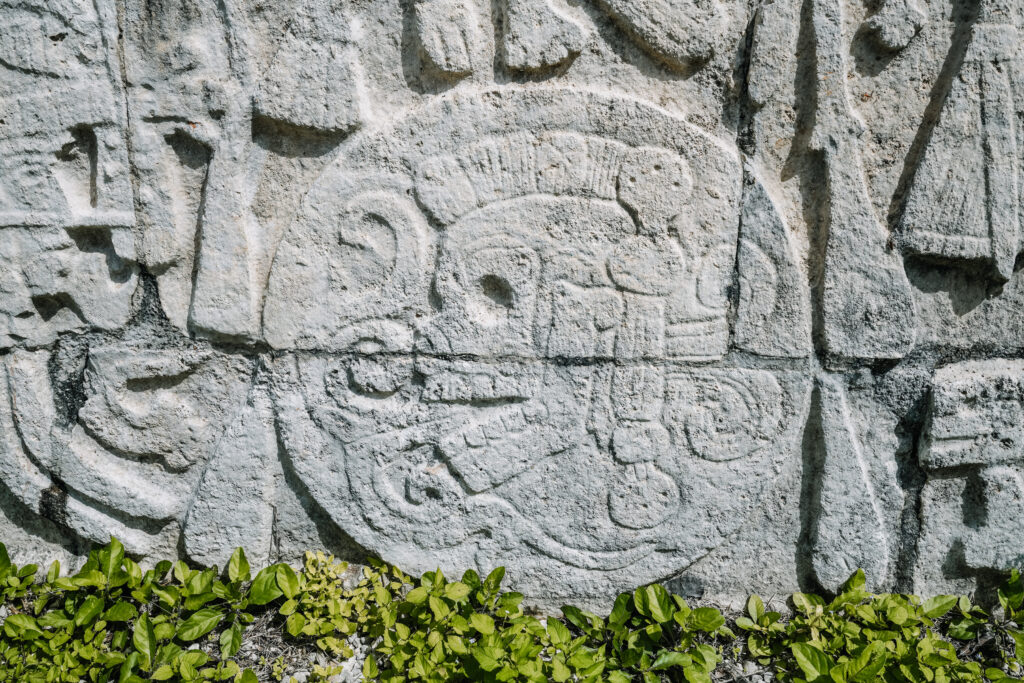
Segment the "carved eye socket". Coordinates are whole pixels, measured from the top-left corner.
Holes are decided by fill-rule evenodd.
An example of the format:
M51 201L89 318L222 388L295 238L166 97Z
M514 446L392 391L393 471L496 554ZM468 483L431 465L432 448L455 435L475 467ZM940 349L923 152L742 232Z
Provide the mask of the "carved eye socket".
M481 292L486 299L493 302L494 306L506 309L512 308L515 304L515 293L512 287L506 279L500 276L492 274L488 274L480 278L478 282Z
M339 257L331 268L331 281L337 289L355 294L382 287L394 270L399 253L399 239L396 228L386 216L372 211L354 211L345 215L337 231L335 251Z
M535 250L520 244L502 244L494 246L487 246L455 253L450 274L444 273L438 278L442 296L461 302L474 322L487 326L508 323L514 319L519 320L530 308L530 303L536 290L539 270L539 256Z

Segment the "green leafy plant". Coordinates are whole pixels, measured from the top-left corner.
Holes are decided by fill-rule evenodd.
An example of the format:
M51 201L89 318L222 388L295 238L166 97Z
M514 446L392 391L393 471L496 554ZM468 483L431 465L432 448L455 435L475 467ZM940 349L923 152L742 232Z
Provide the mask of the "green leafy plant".
M247 612L248 596L243 588L249 579L249 569L243 551L236 550L223 579L215 568L195 570L182 563L161 562L147 572L125 555L123 546L115 539L106 547L93 551L80 571L69 577L61 577L59 565L55 562L42 582L34 582L35 566L17 568L11 563L6 551L0 544L0 580L6 582L5 605L10 613L4 622L0 646L0 680L24 682L80 681L132 683L147 680L159 681L246 680L245 674L232 659L241 645L242 631L254 617ZM219 632L219 652L213 655L191 646L215 632Z
M282 656L244 669L238 657L255 622L320 660L305 664L309 683L322 683L341 671L342 663L363 651L362 674L366 681L500 681L597 683L662 682L710 683L727 650L771 668L779 681L796 683L1016 681L1024 670L1019 654L1024 640L1024 581L1016 570L998 590L999 608L992 615L964 596L875 595L866 590L864 572L857 571L832 600L803 592L791 595L792 617L770 610L754 595L734 625L746 636L741 643L717 608L692 606L657 583L618 596L606 617L567 604L559 617L543 617L524 609L522 594L501 590L505 569L498 568L483 578L471 570L451 581L439 569L416 578L377 560L357 572L323 553L307 553L301 569L276 563L253 574L242 549L235 550L223 571L164 561L145 571L127 555L116 540L92 552L79 572L64 577L56 563L42 576L35 565L16 567L0 543L0 583L5 617L0 628L0 682L36 683L178 681L225 681L259 683L256 669L273 680L288 680L289 665Z
M609 681L615 683L667 680L708 681L721 656L712 644L715 638L731 636L719 611L711 608L691 609L683 599L654 584L619 596L607 619L572 606L562 607L564 620L552 619L543 620L522 611L522 594L499 590L505 571L499 568L482 580L474 570L467 571L460 581L448 581L440 570L425 574L401 599L388 601L383 594L377 597L381 618L378 629L370 633L381 638L372 658L367 660L363 673L366 678L384 681Z
M967 598L941 595L922 602L917 596L896 594L874 595L866 591L864 573L858 570L842 587L839 595L830 601L811 594L797 593L792 596L794 616L783 625L780 613L766 612L760 599L755 596L748 601L746 616L737 620L737 627L747 632L747 649L751 656L766 664L773 663L779 680L797 683L910 682L983 681L981 666L977 662L961 660L954 645L942 637L935 622Z
M985 677L992 681L1018 680L1024 672L1024 630L1020 627L1024 619L1024 583L1019 571L1015 569L997 591L1000 610L993 616L964 596L958 598L948 628L950 638L965 642L963 652L973 657L984 666Z

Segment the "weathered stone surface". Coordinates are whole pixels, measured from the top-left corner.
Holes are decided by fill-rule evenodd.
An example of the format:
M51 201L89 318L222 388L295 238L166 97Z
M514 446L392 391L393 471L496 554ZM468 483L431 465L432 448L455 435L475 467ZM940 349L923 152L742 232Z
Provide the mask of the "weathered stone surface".
M1024 362L999 360L995 361L970 361L947 366L936 373L926 433L919 454L921 464L928 472L929 505L934 517L945 522L940 526L928 523L922 540L923 558L942 557L946 578L989 570L1006 570L1018 566L1024 558L1018 539L1024 494L1021 465L1024 459L1020 414L1024 409ZM958 499L935 495L945 488L961 492Z
M814 533L814 547L813 564L816 577L825 589L835 592L852 573L861 568L878 584L887 576L890 542L886 533L882 511L875 494L865 458L852 422L853 418L844 389L834 377L822 376L818 382L823 449L824 453L818 493L821 501Z
M321 545L351 560L375 552L412 570L509 565L511 579L542 606L570 598L605 606L616 590L663 579L685 592L731 602L746 592L837 586L859 565L877 589L968 590L1023 559L1016 543L1024 504L1022 227L1024 132L1023 4L1012 1L710 0L377 0L373 2L220 0L157 3L140 0L0 0L0 523L0 537L20 559L70 559L114 533L139 557L174 554L221 564L236 544L262 563Z

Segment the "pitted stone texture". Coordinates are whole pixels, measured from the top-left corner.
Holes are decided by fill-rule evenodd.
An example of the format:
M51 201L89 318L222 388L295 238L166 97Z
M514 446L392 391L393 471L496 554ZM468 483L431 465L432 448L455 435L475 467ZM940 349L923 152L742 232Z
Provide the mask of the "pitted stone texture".
M882 510L862 447L853 422L854 416L849 406L846 391L839 379L822 375L817 382L823 446L819 491L820 498L830 502L821 506L814 531L813 568L819 583L829 591L836 592L846 579L859 568L872 577L872 583L878 585L887 577L891 541L886 529Z
M3 228L0 255L0 350L20 345L35 347L52 343L59 333L95 329L117 331L128 322L137 281L137 272L131 233L125 229L87 227L73 228Z
M524 368L495 367L486 361L439 362L414 368L427 377L425 386L412 382L413 372L391 395L367 395L348 384L350 361L310 359L282 369L276 401L283 442L296 471L330 515L358 541L420 572L433 562L452 568L508 561L521 572L518 584L549 597L585 597L580 587L601 585L610 590L657 577L695 561L723 542L758 505L759 495L771 484L798 438L797 425L806 411L810 386L795 373L733 370L563 368L542 364ZM510 371L532 379L500 392L497 379L489 396L431 395L432 381L471 387ZM616 384L643 385L648 398L640 406L615 402ZM729 412L727 419L700 407L714 404Z
M28 354L17 351L8 358L7 371L11 399L8 420L15 425L22 442L4 450L5 470L20 484L16 493L25 504L36 508L43 493L59 481L64 493L67 525L86 538L100 543L112 532L127 534L123 542L136 553L149 553L167 524L185 518L198 477L224 424L233 418L249 375L248 362L205 352L139 349L116 347L91 348L84 381L85 400L77 411L77 421L63 429L55 429L54 401L47 370L48 354L44 351Z
M860 565L878 590L967 590L1021 559L1014 545L1024 498L1018 436L1024 300L1021 285L1024 113L1021 1L815 0L372 0L188 0L0 0L0 534L18 557L70 557L114 533L138 556L177 554L221 565L235 544L263 563L323 545L350 560L376 552L411 569L509 566L509 577L539 605L570 598L605 608L618 589L662 578L687 593L738 603L750 588L768 594L839 584Z
M426 352L501 357L718 358L728 350L726 286L735 259L740 181L739 163L725 147L697 129L634 100L547 90L468 93L448 99L389 129L353 142L341 159L321 177L279 249L270 278L264 320L266 339L275 347L344 350L361 335L345 329L383 319L415 329ZM442 236L427 227L430 219L446 226ZM431 289L441 310L431 316ZM408 174L387 173L398 162ZM438 248L436 264L426 260Z
M45 1L8 1L0 4L5 30L4 40L0 41L0 62L3 66L3 77L0 81L0 179L0 226L29 226L130 225L134 222L123 101L123 89L115 43L118 30L113 2Z
M910 251L948 259L986 261L995 279L1005 282L1013 275L1017 255L1024 250L1021 243L1022 199L1019 113L1024 109L1019 92L1013 92L1021 76L1022 57L1019 30L1012 18L993 2L979 2L979 15L967 45L959 75L953 82L914 178L902 218L903 241Z
M1022 480L1024 457L1020 415L1024 408L1024 362L1000 360L996 361L972 361L950 365L936 372L926 435L922 442L919 454L921 464L929 473L926 499L933 516L945 523L937 525L929 518L921 541L922 563L942 556L947 578L994 570L1001 571L1018 566L1024 557L1020 549L1021 515L1024 504L1024 484ZM944 489L960 490L960 506L942 495ZM927 577L930 570L922 564L921 570Z

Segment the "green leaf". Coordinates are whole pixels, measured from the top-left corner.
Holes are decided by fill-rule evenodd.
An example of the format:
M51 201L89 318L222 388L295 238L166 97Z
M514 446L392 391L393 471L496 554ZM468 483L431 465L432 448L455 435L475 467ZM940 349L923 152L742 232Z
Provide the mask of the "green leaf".
M858 683L871 683L876 680L878 674L884 666L887 660L885 645L882 641L874 641L863 650L855 659L848 663L847 672L851 681Z
M556 658L551 661L552 671L552 679L557 683L563 683L571 678L572 672L561 659Z
M509 592L501 595L497 601L494 610L496 616L503 617L513 617L520 613L520 604L524 597L521 593L513 592Z
M6 547L3 543L0 543L0 580L4 579L11 573L12 565Z
M1009 577L997 591L1000 603L1006 611L1010 612L1018 610L1024 605L1024 582L1018 569L1012 569Z
M495 626L494 620L489 616L484 614L474 613L470 615L469 620L470 625L479 632L484 635L494 634Z
M659 623L666 623L672 620L675 610L675 606L668 591L662 586L658 584L652 584L643 589L646 594L646 603L649 614L653 619Z
M747 612L751 620L756 624L758 624L765 611L764 603L760 597L756 595L752 595L747 599L746 608Z
M242 642L242 637L243 631L240 621L235 620L230 627L224 630L220 636L219 641L222 659L228 659L235 656L239 652Z
M101 561L100 570L109 582L120 569L124 556L124 547L118 539L112 536L110 542L99 554Z
M139 654L136 652L132 652L124 661L121 667L118 683L127 683L139 680L138 676L133 676L132 672L138 664Z
M143 614L136 621L133 630L133 644L136 650L140 655L142 659L141 665L143 669L148 671L151 667L156 655L157 642L154 630L148 616Z
M123 561L124 566L128 576L128 585L132 588L136 588L141 585L143 578L143 573L141 567L135 562L126 556Z
M845 593L860 590L864 588L866 584L866 577L864 571L858 568L845 582L840 589L839 593Z
M103 599L97 596L88 596L78 608L74 616L74 622L76 626L81 627L92 623L99 614L103 611L104 605Z
M277 565L276 580L278 586L282 591L286 598L290 599L296 596L299 590L299 580L294 570L286 564L282 563Z
M1015 655L1018 659L1024 657L1024 631L1013 629L1007 629L1008 635L1013 639L1015 646Z
M959 597L951 595L938 595L927 600L923 603L922 608L924 615L931 619L936 619L943 616L953 608L957 603Z
M645 617L651 617L650 594L642 587L635 590L633 594L633 601L636 612ZM563 608L563 612L565 612L565 608Z
M707 673L691 667L686 667L684 670L684 676L686 679L687 683L711 683L711 678Z
M442 600L432 595L428 597L428 604L436 620L442 620L450 614L451 610Z
M823 652L816 647L807 643L793 643L790 648L793 655L808 681L810 683L829 676L830 669L834 666L834 662Z
M630 618L630 605L632 597L630 593L620 593L617 597L613 607L608 617L608 623L613 626L621 626Z
M228 577L231 582L244 582L250 580L250 566L243 549L240 547L234 550L228 563L227 569Z
M65 616L64 611L49 611L41 615L38 619L39 626L46 628L62 628L73 625L73 621Z
M253 581L250 590L250 602L255 605L264 605L282 596L283 592L278 585L277 580L277 570L276 565L272 565L259 572Z
M721 613L717 609L708 607L702 607L693 610L688 619L694 628L708 633L712 633L716 631L725 624L725 620Z
M505 567L498 567L488 574L488 575L484 581L484 586L492 592L496 592L500 587L500 585L505 575Z
M303 629L306 625L306 618L300 613L296 613L289 616L286 621L286 631L293 637L298 637L303 631Z
M107 610L103 616L104 620L114 622L125 622L135 618L138 613L134 605L128 602L120 601Z
M808 615L814 613L817 607L824 607L824 600L818 596L812 594L802 593L794 593L791 597L794 604L799 610Z
M501 666L500 662L496 659L492 650L488 648L477 647L472 650L473 657L484 671L491 672L497 669Z
M465 639L454 635L449 635L446 640L446 642L448 649L457 654L462 655L468 654L469 652Z
M471 591L470 587L464 583L460 582L454 582L446 585L444 591L445 597L456 602L460 601L467 597Z
M477 572L473 569L469 569L463 574L462 581L471 587L471 589L476 590L482 587L482 582Z
M677 666L681 667L692 664L693 660L692 656L686 653L671 651L665 651L659 655L650 668L653 670L662 670Z
M193 641L205 635L211 631L222 621L225 616L224 612L220 610L212 608L205 608L196 612L178 626L176 630L176 636L181 639L187 641Z
M1006 673L999 669L991 667L985 670L985 677L989 680L999 683L1003 683L1005 681L1012 681L1017 680L1007 676Z
M887 612L888 619L894 624L898 626L904 625L910 617L909 611L902 605L897 604L890 607Z
M548 620L546 628L549 638L552 644L557 645L568 644L571 640L571 634L567 627L559 620L553 618Z
M376 679L380 673L374 656L372 654L366 657L362 670L364 680L369 681Z
M157 681L163 681L171 679L174 675L174 671L171 666L164 664L157 668L150 677L150 680ZM259 683L255 677L252 679L255 683Z
M39 627L35 619L29 615L21 614L12 614L5 619L4 624L4 631L9 637L25 640L33 640L43 635L43 631Z
M47 573L46 581L48 584L52 584L59 578L60 574L60 564L58 560L54 560L52 564L51 564Z
M423 604L426 601L429 594L427 588L421 586L411 590L405 597L405 600L415 605Z

